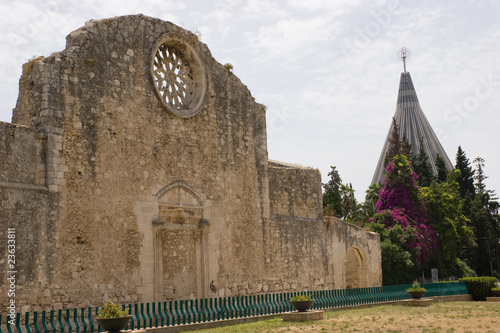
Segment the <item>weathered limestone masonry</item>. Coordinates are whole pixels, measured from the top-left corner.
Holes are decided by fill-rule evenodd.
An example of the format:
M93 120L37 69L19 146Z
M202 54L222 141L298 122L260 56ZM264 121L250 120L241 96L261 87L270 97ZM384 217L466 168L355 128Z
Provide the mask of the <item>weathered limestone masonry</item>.
M322 221L322 204L321 177L318 170L280 162L269 161L269 188L271 216L269 221L264 221L264 247L266 251L266 272L275 272L276 283L271 290L286 290L350 288L381 285L381 259L379 235L332 217L326 217Z
M4 309L8 301L6 236L7 228L16 228L17 311L97 305L108 299L121 303L130 302L252 294L264 292L381 285L380 248L378 236L334 219L325 224L322 218L320 173L316 170L268 161L266 135L265 108L257 103L239 79L212 57L208 48L193 34L171 23L140 15L91 21L68 36L66 49L28 63L20 80L20 93L11 123L0 123L0 306Z

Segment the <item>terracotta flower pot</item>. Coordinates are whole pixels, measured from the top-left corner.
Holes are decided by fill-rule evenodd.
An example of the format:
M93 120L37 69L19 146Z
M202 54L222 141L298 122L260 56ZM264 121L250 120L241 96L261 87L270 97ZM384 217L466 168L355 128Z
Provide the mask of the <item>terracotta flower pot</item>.
M305 312L311 307L314 302L314 299L307 301L289 301L291 302L293 307L299 312Z
M104 331L113 332L118 332L125 328L125 327L129 321L132 316L130 315L127 316L115 318L97 318L97 320L101 326Z

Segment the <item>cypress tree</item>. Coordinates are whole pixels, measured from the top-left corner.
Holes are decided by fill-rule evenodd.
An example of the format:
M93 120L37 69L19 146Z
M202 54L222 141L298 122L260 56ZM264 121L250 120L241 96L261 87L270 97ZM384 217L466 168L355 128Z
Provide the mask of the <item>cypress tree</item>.
M464 151L463 151L459 145L456 157L456 162L455 169L459 170L461 174L460 175L457 180L459 187L460 194L461 198L465 199L468 193L473 196L475 195L474 180L474 172Z
M392 129L388 140L389 146L384 161L384 166L386 166L396 155L401 154L407 157L410 157L411 149L411 145L407 141L405 137L401 138L399 130L399 126L398 126L394 117L392 119Z
M434 177L433 171L431 165L429 164L427 155L424 148L423 139L420 140L420 145L418 154L415 160L412 165L415 172L418 176L418 184L423 187L431 186L430 185Z
M448 171L445 165L444 159L438 154L436 156L436 160L435 164L437 169L437 173L436 178L437 176L437 181L441 183L446 181L447 179Z
M323 196L323 205L324 215L332 215L338 217L342 217L342 199L340 191L341 189L341 183L342 181L338 172L335 166L331 166L331 170L327 175L331 177L328 183L323 184L324 191Z

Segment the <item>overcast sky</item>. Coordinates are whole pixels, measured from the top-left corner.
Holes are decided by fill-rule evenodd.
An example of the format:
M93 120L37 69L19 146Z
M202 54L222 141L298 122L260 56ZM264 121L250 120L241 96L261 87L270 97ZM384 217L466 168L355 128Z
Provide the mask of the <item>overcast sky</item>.
M395 110L400 76L403 66L396 56L396 51L404 45L413 53L407 64L422 108L453 164L458 146L462 146L471 162L478 155L486 160L487 188L500 192L500 2L495 0L427 1L298 0L280 1L259 0L183 1L156 0L152 1L55 0L25 1L0 0L1 19L0 24L0 121L11 121L12 110L16 103L22 64L33 56L46 56L65 48L65 37L89 20L139 13L172 22L200 35L217 61L234 65L234 72L251 91L257 102L267 105L268 150L271 159L318 168L325 183L331 166L336 166L344 183L352 182L358 200L363 200L365 191L370 183Z

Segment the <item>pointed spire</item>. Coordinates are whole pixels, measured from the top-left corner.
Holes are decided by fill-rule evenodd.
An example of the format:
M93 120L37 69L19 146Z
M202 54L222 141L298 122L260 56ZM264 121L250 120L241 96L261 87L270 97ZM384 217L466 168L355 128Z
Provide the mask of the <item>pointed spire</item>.
M403 61L404 69L404 73L406 73L406 59L407 59L411 56L411 52L408 48L404 47L403 47L398 50L397 55L398 59L402 60Z
M453 166L438 139L420 106L414 86L409 72L406 72L406 66L404 66L405 71L401 75L396 110L394 117L397 124L400 130L399 137L405 137L412 148L413 152L418 152L420 148L420 143L424 144L424 149L434 173L438 172L435 162L437 154L443 159L448 170L452 170ZM391 124L388 135L385 142L372 180L372 184L383 180L385 167L384 162L389 146L389 138L393 126ZM402 59L404 63L409 56L403 49L408 50L402 47L398 53L398 58Z

